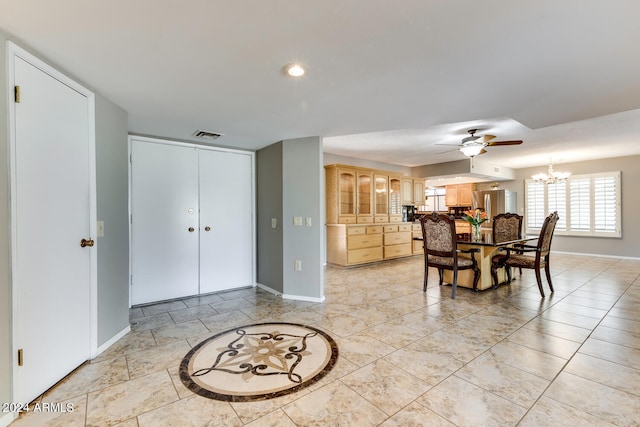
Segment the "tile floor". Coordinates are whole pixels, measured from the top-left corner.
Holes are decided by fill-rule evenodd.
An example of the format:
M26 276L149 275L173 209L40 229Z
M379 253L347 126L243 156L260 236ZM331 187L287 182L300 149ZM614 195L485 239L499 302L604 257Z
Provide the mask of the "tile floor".
M349 270L327 268L325 283L326 302L321 304L283 300L259 289L246 289L131 309L132 332L91 362L83 365L40 398L42 402L73 403L73 413L29 413L11 425L118 426L433 426L577 426L640 425L640 261L554 254L552 269L556 293L541 300L531 271L527 271L511 285L478 293L460 288L456 301L450 298L451 288L430 284L426 293L422 292L421 256ZM237 325L266 321L287 321L310 324L332 334L341 351L337 365L322 381L294 394L260 402L228 403L203 398L188 391L178 379L178 365L190 348L213 333Z

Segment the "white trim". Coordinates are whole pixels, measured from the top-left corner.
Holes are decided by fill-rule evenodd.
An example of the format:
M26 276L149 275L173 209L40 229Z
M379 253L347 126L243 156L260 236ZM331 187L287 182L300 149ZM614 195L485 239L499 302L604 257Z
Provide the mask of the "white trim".
M8 426L19 417L17 413L5 413L4 415L0 416L0 427L6 427Z
M256 283L256 286L261 289L274 295L280 297L284 296L283 295L282 293L271 288L267 286L260 283Z
M99 347L97 349L95 354L92 354L91 358L93 359L95 358L114 344L131 331L131 327L129 324L128 326L115 335L110 339Z
M12 42L7 40L6 44L7 78L7 93L9 125L10 200L11 252L11 282L12 304L11 314L12 326L12 347L11 356L12 372L11 395L15 396L15 391L18 365L15 360L18 345L17 340L17 285L14 274L17 270L17 260L15 256L17 252L16 229L17 206L16 201L16 167L15 154L16 150L15 103L10 95L15 85L15 58L19 57L87 98L87 116L89 124L89 172L90 176L89 189L89 228L90 236L96 236L97 226L96 158L95 121L95 97L94 93ZM88 354L94 354L97 346L97 247L90 251L90 346Z
M320 298L314 297L302 296L296 295L284 294L282 295L283 299L312 302L321 303L325 301L325 297L324 296Z

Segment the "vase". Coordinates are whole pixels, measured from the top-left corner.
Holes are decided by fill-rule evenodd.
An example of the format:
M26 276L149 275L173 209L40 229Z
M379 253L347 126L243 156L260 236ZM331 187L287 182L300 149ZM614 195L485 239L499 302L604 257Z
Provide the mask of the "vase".
M478 225L474 225L472 226L473 230L473 240L476 241L480 241L481 239L481 231L479 223Z

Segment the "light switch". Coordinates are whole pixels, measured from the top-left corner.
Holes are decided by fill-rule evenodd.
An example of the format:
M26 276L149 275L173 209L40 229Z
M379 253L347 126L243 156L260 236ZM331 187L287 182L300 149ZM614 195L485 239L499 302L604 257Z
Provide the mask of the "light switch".
M277 229L277 218L271 218L271 228L275 229L276 227Z
M294 217L294 226L301 226L303 225L302 221L302 217Z
M301 260L295 260L294 265L294 270L297 271L302 271L302 264Z
M305 221L305 225L308 227L311 227L312 225L312 218L310 217L306 217Z
M97 237L104 237L104 221L97 221L96 224Z

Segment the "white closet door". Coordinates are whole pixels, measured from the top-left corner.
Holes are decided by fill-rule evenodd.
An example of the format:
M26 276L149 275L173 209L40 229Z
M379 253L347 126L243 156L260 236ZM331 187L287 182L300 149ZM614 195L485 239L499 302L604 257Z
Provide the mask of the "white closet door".
M132 233L131 239L132 265L131 269L132 277L131 295L132 305L198 294L198 164L197 151L193 148L146 142L132 139L131 189Z
M200 293L206 293L253 285L252 190L252 163L250 155L237 153L201 150L199 155L201 220L200 257Z
M88 98L23 59L14 56L15 83L21 87L21 101L15 104L14 188L15 218L14 288L16 292L15 325L17 348L23 350L24 364L16 369L16 392L13 397L15 402L30 402L91 356L91 252L97 248L80 247L80 239L90 239L90 200L91 188L89 103Z

